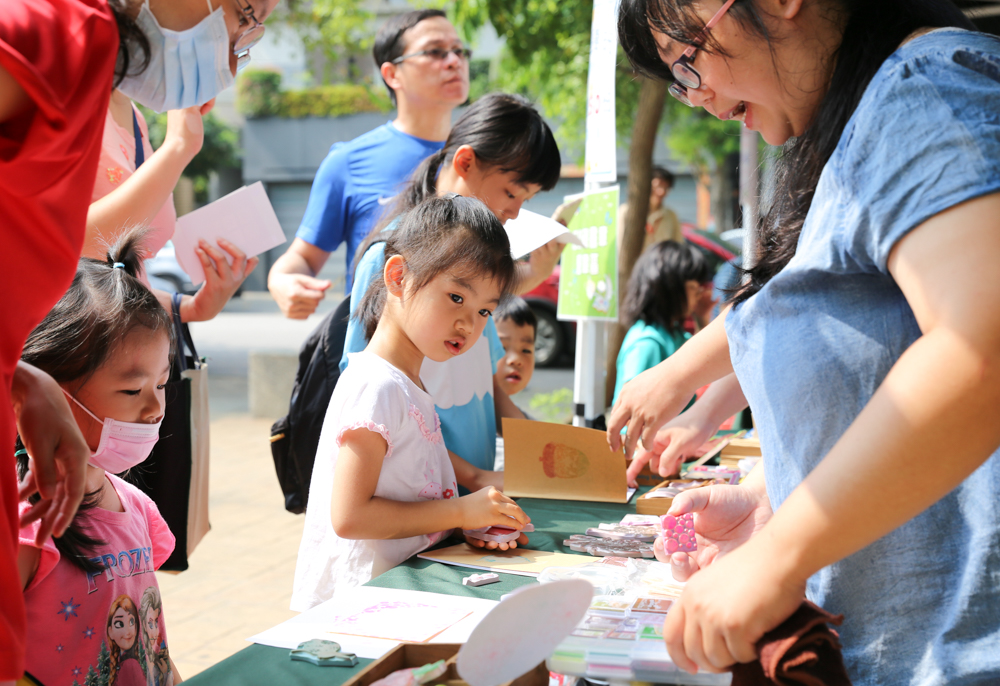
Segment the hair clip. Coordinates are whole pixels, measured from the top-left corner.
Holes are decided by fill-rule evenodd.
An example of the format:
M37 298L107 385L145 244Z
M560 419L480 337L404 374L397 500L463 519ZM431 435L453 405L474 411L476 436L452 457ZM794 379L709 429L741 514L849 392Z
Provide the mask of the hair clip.
M125 264L121 262L115 262L113 265L113 269L123 269L125 268Z

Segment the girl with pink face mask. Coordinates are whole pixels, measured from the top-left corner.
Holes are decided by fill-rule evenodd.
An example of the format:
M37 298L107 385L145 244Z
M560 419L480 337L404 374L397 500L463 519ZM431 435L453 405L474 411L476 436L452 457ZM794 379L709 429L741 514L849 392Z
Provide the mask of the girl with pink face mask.
M151 291L139 279L143 254L143 231L128 231L108 252L106 260L82 259L71 287L29 337L21 358L53 376L68 397L74 417L91 452L86 475L86 498L63 537L39 539L39 522L20 529L18 565L28 617L26 671L43 683L82 683L91 669L110 683L147 684L141 668L105 674L111 664L99 629L108 621L110 635L135 639L139 629L135 611L112 626L112 605L136 607L144 594L158 586L153 571L168 558L175 541L152 500L117 476L146 460L156 441L165 406L164 387L168 379L171 349L171 323L167 314ZM162 685L180 680L167 652L165 631L159 637ZM16 452L20 478L33 480L31 456L21 448ZM46 505L36 497L20 504L21 514Z

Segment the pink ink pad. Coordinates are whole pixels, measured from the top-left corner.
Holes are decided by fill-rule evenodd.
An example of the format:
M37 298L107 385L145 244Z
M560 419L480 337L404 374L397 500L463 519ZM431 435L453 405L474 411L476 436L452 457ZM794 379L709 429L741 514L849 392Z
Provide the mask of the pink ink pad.
M694 529L693 514L689 513L677 516L665 515L661 517L660 522L662 530L663 546L664 551L669 554L676 552L693 552L697 550L697 544Z

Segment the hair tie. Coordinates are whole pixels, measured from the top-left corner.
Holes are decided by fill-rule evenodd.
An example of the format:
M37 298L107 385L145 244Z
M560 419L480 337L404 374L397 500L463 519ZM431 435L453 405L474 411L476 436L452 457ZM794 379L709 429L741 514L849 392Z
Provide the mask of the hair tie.
M18 450L15 453L15 457L18 457L22 455L28 456L27 450L23 448Z
M121 262L115 262L113 265L113 269L125 269L125 264Z

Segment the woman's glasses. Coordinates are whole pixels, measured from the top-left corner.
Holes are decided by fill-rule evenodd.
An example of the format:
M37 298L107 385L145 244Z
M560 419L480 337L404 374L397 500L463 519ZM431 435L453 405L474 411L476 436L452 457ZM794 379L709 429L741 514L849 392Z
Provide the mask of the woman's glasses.
M244 7L240 2L236 0L238 11L239 23L242 28L233 45L233 53L237 58L237 72L245 68L250 61L249 50L261 41L265 32L265 26L256 19L253 7L248 4Z
M421 56L427 56L436 61L444 61L450 54L454 54L461 60L470 60L472 55L472 50L465 47L455 47L450 49L440 48L433 48L419 51L401 56L393 60L391 64L398 64L410 58Z
M707 23L698 38L695 45L689 46L671 66L671 73L676 81L668 87L670 94L684 104L690 107L694 106L689 98L688 89L695 90L701 88L701 77L699 73L693 66L694 56L706 37L709 31L720 21L722 17L736 0L727 0L720 9Z

